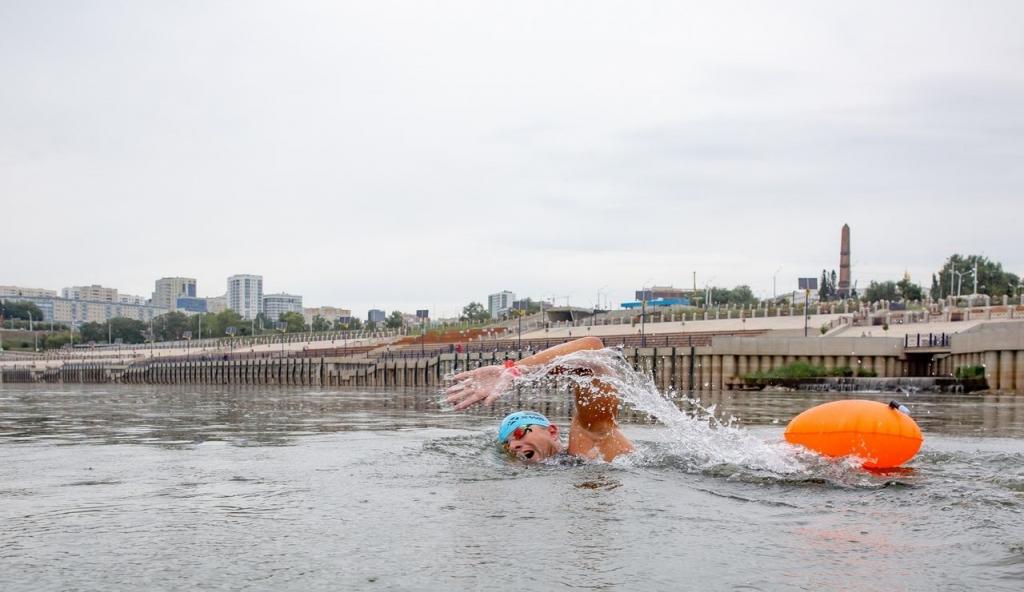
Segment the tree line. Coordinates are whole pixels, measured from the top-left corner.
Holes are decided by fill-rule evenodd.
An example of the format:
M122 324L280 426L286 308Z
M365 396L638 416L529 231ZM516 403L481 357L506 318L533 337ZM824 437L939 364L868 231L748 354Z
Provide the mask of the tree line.
M928 296L936 300L948 297L974 294L976 284L978 293L994 298L1009 297L1019 297L1021 288L1021 279L1018 275L1005 271L1001 263L990 260L983 256L954 254L949 257L940 269L931 275L931 284L927 291ZM910 300L922 300L927 292L906 274L900 281L871 281L859 297L866 302ZM839 299L835 271L823 270L819 288L819 298L823 301ZM859 298L855 292L851 297ZM978 280L975 285L975 272Z

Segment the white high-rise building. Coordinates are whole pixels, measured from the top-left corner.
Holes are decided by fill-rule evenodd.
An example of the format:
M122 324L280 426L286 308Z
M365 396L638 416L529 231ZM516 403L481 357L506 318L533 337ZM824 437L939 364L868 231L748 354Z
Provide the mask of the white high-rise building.
M227 280L227 307L237 312L246 320L254 319L263 309L263 278L259 275L240 274L231 276Z
M512 304L515 299L514 293L506 290L499 293L488 295L488 309L492 319L496 319L512 308Z
M289 312L296 312L303 315L302 296L282 293L276 294L266 294L263 298L263 309L265 317L271 322L277 321L282 313Z
M178 277L166 277L156 280L153 294L151 302L152 305L176 310L176 305L178 297L196 297L196 281L194 278Z

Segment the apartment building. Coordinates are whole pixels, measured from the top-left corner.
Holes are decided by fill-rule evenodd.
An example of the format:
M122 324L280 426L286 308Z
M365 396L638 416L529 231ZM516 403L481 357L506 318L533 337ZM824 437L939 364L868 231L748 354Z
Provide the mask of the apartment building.
M231 276L227 279L227 307L237 312L246 320L254 319L263 309L263 279L261 275L239 274Z
M57 291L39 288L30 288L15 286L8 286L0 285L0 297L29 297L38 298L57 297Z
M177 302L178 298L196 298L196 280L193 278L181 277L167 277L156 280L151 305L168 308L174 311L177 307Z
M508 290L493 294L488 296L488 309L492 319L497 319L512 308L512 304L515 299L514 293Z
M295 312L303 315L302 299L302 295L297 295L282 293L268 294L263 296L263 311L266 318L271 321L277 321L282 313L289 312Z
M81 300L93 302L99 302L120 303L117 288L110 288L99 285L90 285L88 286L75 286L63 288L61 294L62 298L69 300Z

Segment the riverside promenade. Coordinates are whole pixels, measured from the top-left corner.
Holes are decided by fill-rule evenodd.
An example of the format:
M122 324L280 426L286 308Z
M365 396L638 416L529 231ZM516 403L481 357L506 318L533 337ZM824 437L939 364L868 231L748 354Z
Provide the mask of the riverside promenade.
M949 321L940 316L933 322L899 322L884 326L875 325L872 317L837 314L811 315L807 318L808 336L804 337L805 318L797 316L660 321L636 324L567 324L519 333L506 326L457 342L427 344L415 335L364 335L356 337L329 334L270 336L242 340L160 344L126 347L107 346L42 357L19 354L0 358L0 382L116 382L171 384L268 384L334 386L439 386L450 372L519 358L553 344L589 335L601 337L608 346L622 346L624 355L653 377L661 389L720 390L742 387L744 375L772 370L799 361L831 369L845 367L882 378L949 377L968 367L982 368L990 390L1024 394L1024 314L1016 310L976 315L970 320Z

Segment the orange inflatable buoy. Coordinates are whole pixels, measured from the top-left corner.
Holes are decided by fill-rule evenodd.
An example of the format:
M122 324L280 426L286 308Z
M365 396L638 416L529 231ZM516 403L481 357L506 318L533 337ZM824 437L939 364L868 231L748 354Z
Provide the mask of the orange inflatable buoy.
M865 459L864 467L870 469L894 468L911 459L921 447L923 439L920 429L914 420L895 402L888 404L876 401L862 400L843 400L823 404L804 411L789 423L785 432L785 438L788 442L801 445L826 456L837 457L852 455Z

